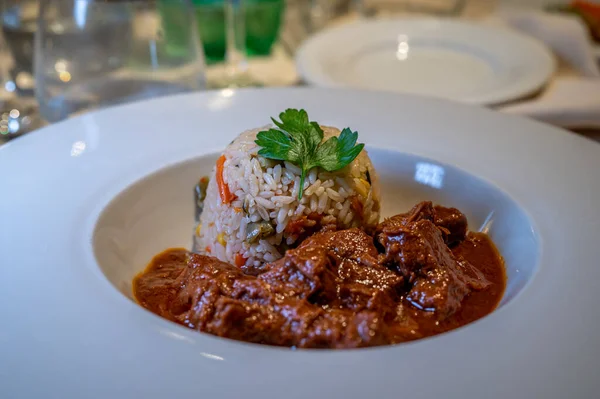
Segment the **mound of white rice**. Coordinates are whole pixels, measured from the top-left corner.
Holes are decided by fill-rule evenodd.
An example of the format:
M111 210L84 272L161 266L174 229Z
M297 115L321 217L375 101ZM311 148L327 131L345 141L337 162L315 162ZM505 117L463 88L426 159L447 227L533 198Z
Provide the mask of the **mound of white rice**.
M222 178L234 198L228 203L223 203L215 176L217 167L213 168L208 185L198 228L195 249L236 265L258 266L281 258L287 248L297 245L304 237L302 228L313 232L326 225L334 225L338 228L361 227L368 230L374 228L379 220L379 181L365 149L352 163L340 170L331 173L318 168L311 169L305 181L302 199L298 200L301 170L293 164L263 158L257 154L260 147L255 144L256 134L266 128L260 128L244 132L225 149ZM338 129L323 126L325 138L341 134Z

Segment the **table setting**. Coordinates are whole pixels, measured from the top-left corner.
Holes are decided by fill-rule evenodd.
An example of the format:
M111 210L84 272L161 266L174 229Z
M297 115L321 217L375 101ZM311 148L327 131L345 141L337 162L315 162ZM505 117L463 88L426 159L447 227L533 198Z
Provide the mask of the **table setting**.
M194 36L198 47L188 60L190 78L176 89L167 89L165 93L193 90L246 86L321 86L360 87L452 97L452 86L462 86L466 92L480 87L484 94L495 81L499 89L508 90L507 94L489 98L456 94L455 99L492 107L506 113L522 115L594 136L600 127L598 85L598 48L582 18L573 12L564 12L559 7L539 4L526 5L508 1L341 1L249 1L245 11L233 3L230 10L218 1L197 0L191 4L195 12L184 25L177 14L179 5L158 2L156 6L109 5L115 15L139 8L131 18L132 30L122 32L138 41L141 50L155 39L153 35L165 31L164 46L161 62L170 62L176 44L168 43L169 33L175 40L186 35ZM50 37L43 25L38 35L43 43L35 50L32 35L36 28L37 1L3 2L5 36L1 52L5 116L4 141L36 127L63 119L74 112L73 105L48 96L55 88L77 84L74 80L64 81L71 68L78 68L76 62L87 62L74 52L48 59L43 48L52 46ZM357 73L370 74L363 82L355 75L335 84L336 75L316 77L314 68L322 69L325 62L316 55L318 43L352 54L355 63L370 64ZM407 42L400 40L395 59L389 58L384 49L363 59L355 51L377 45L375 35L380 35L381 47L386 41L386 30L392 34L402 24L408 25L408 31L430 29L430 33L414 36L414 42L425 41L422 49L414 48L409 60ZM513 36L512 51L505 48L490 49L492 38L480 40L481 49L450 53L470 39L488 31L468 32L477 26L508 30L526 36ZM104 45L88 52L101 51L116 64L105 71L116 71L121 49ZM146 87L148 93L128 98L122 87L115 97L124 102L163 94L163 89ZM154 79L170 80L169 73L154 69L151 58L130 61L141 62L135 69L145 65ZM441 46L437 55L431 51L434 39L453 35L465 36ZM352 31L368 39L373 43L344 42L344 36ZM93 105L86 100L75 108L90 109L114 103L107 99ZM93 26L78 34L85 41L94 40ZM96 86L83 90L103 90L108 97L113 90L99 81ZM517 68L513 93L505 75ZM530 59L531 78L526 78L526 67L517 63ZM532 50L524 47L518 55L520 44L529 41L539 48ZM475 59L485 49L494 60ZM434 65L447 62L446 71L432 71ZM118 73L110 72L106 82L120 81ZM45 66L58 61L54 67L65 71L43 71ZM42 11L54 18L52 1ZM33 68L34 50L39 62L35 80ZM60 41L67 51L77 45ZM117 32L121 23L115 17L114 27ZM513 64L499 57L515 57ZM419 64L419 53L429 68ZM331 41L336 35L341 38L337 45ZM27 34L29 42L17 42ZM495 67L505 70L490 73ZM77 79L87 81L88 77L83 75ZM463 78L452 75L456 70ZM230 79L242 79L237 84Z
M597 209L600 181L593 171L600 170L600 1L571 0L0 0L0 235L0 398L171 398L208 397L217 399L394 398L586 399L598 396L600 359L598 303L600 213Z
M522 33L544 44L554 61L547 61L545 70L539 64L534 68L540 80L531 90L495 104L494 108L504 112L518 114L547 122L570 129L578 129L586 131L592 137L596 137L595 132L599 127L597 119L600 97L598 91L599 64L598 59L598 45L593 43L588 29L579 17L573 14L553 12L553 8L534 7L516 2L473 1L464 3L461 15L455 19L493 27L506 28ZM349 23L359 18L355 15L341 17L341 24ZM403 13L394 13L395 17L415 19L414 15ZM510 56L510 52L500 50L503 56ZM300 60L297 65L302 65ZM550 66L550 62L556 63Z

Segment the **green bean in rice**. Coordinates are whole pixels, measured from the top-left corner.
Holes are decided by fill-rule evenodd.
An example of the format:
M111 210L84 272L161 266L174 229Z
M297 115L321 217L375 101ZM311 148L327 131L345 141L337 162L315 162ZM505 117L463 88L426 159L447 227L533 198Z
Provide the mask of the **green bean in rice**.
M244 131L223 152L222 176L219 177L226 186L220 188L228 190L230 201L223 201L217 177L217 167L213 168L208 185L197 232L195 249L236 265L259 266L265 262L271 262L281 258L287 248L298 245L305 236L305 231L315 231L324 226L334 225L338 228L358 227L369 230L377 225L380 215L380 198L378 177L365 149L347 166L333 172L328 172L319 167L312 168L306 176L304 187L300 187L301 169L290 162L272 160L258 155L259 147L255 142L258 133L265 128ZM335 128L322 126L325 138L339 136L340 131ZM302 198L298 200L299 192L302 188L303 192Z

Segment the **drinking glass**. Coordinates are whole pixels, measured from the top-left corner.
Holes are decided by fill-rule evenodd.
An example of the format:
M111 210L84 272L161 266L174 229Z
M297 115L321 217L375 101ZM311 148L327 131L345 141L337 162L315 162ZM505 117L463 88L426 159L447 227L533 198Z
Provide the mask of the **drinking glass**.
M0 45L0 143L19 136L37 128L42 125L34 96L34 83L32 74L33 64L33 40L38 12L38 0L1 0L0 5L0 25L2 29L2 39Z
M204 58L189 2L185 0L43 0L40 5L37 31L35 37L35 66L36 94L42 116L51 123L91 109L154 97L204 89ZM175 33L163 29L163 13L167 13L171 22L176 21L180 27Z
M212 86L216 88L225 88L255 86L261 85L251 76L248 67L246 41L246 28L245 24L246 0L225 0L225 13L226 63L225 72L223 76L212 82Z
M38 0L4 0L0 2L1 6L1 13L2 33L13 62L10 67L9 74L13 86L9 88L21 95L33 95L33 79L32 75L33 65L33 43L38 13Z

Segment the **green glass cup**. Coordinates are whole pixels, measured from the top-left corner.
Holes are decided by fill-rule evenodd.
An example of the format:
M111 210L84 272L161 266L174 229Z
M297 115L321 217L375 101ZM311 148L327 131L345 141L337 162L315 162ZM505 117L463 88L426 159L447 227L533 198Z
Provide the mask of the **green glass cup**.
M286 0L245 0L245 14L246 44L248 56L265 56L270 54L272 47L278 36ZM199 33L203 44L207 64L217 63L224 61L226 50L226 38L225 13L223 0L192 0ZM165 28L165 32L168 42L173 42L173 51L177 51L180 28L178 22L171 18L168 10L170 0L161 0L161 14Z
M261 56L270 54L272 47L278 36L281 24L285 4L285 0L246 0L246 31L247 51L250 56L254 55Z
M226 39L225 34L226 30L225 19L225 12L222 0L192 0L198 29L204 49L207 64L213 64L224 60L226 51Z

